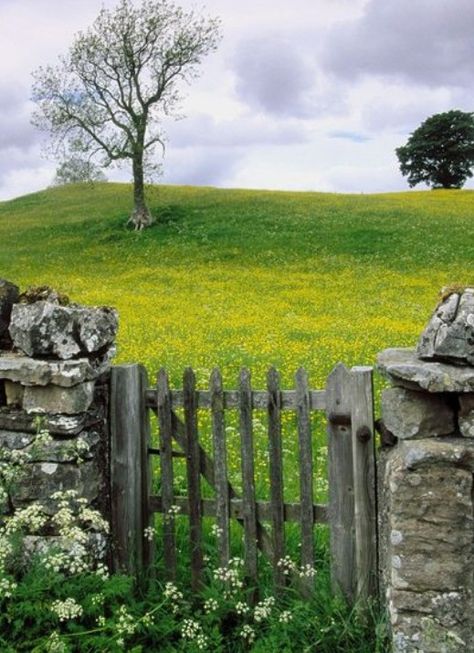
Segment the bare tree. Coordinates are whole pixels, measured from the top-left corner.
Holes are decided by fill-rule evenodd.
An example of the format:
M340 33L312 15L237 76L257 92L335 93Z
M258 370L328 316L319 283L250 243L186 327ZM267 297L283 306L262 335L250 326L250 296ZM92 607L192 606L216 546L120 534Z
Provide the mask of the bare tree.
M83 183L106 182L107 178L100 168L90 160L81 158L76 156L73 156L61 162L57 168L55 177L53 181L54 186L78 183Z
M32 123L51 134L53 151L57 154L96 157L104 167L130 160L132 165L134 188L134 207L130 220L137 230L153 223L145 199L145 176L157 146L164 147L160 124L164 116L176 115L181 97L179 84L190 81L199 74L197 68L204 56L216 49L220 38L219 21L184 11L167 0L145 0L136 8L130 0L122 0L114 10L102 9L90 29L77 35L67 55L60 57L59 65L42 67L34 72L33 98L37 104Z

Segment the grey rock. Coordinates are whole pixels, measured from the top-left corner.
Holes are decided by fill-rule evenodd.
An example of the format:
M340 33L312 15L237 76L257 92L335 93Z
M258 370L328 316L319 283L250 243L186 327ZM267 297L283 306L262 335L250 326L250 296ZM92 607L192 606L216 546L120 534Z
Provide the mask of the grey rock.
M111 345L114 341L118 327L118 316L115 310L107 307L101 307L103 308L81 309L77 312L77 323L79 327L79 338L81 345L81 350L91 354Z
M91 361L85 357L73 360L62 361L34 359L27 356L7 352L0 355L0 379L5 379L15 382L19 382L26 386L42 386L53 384L65 387L70 387L85 381L93 380L109 369L110 362L107 356Z
M48 430L51 435L69 438L80 434L82 431L100 423L104 424L104 410L94 407L87 412L76 415L56 415L50 414L41 416L42 423L42 427ZM0 430L27 433L36 433L38 428L37 421L37 416L29 414L22 410L8 408L0 408Z
M461 434L465 437L474 438L474 393L459 396L459 410L458 421Z
M24 387L19 383L17 383L7 380L4 381L4 386L7 406L16 406L21 407L22 405L24 391Z
M436 394L411 390L404 388L393 387L382 391L382 413L384 424L397 438L406 439L427 438L452 434L455 430L454 410L450 407L445 396Z
M421 389L430 392L450 392L465 393L474 392L474 367L463 367L441 362L424 361L418 358L414 349L387 349L378 354L377 361L377 369L395 384L412 389Z
M9 329L11 313L13 305L19 300L19 288L14 284L4 279L0 279L0 349L10 349L12 344L8 329Z
M10 492L12 504L15 509L29 504L34 501L44 504L47 514L53 514L56 509L56 503L50 498L56 491L72 490L76 491L90 503L98 497L100 484L100 473L97 468L97 463L93 460L85 462L80 465L75 464L52 462L45 462L29 464L24 468L25 474L25 482L20 478L14 485Z
M47 413L72 415L82 413L87 411L91 405L94 397L94 390L95 386L94 382L85 382L68 388L52 385L38 387L32 386L25 387L22 406L27 412L42 413Z
M65 552L68 556L72 556L76 555L78 551L77 546L70 538L66 538L56 535L26 535L22 541L24 561L27 562L34 555L47 555L53 550L59 549ZM88 533L84 545L91 558L97 562L105 560L107 552L108 542L107 536L102 533Z
M439 304L419 340L417 351L419 357L428 360L434 360L450 362L463 365L474 365L474 288L468 288L461 292L452 294Z
M64 306L46 301L38 301L32 304L16 304L12 309L10 325L10 333L14 346L29 356L34 357L51 356L64 360L70 359L99 352L112 344L118 328L118 318L115 310L105 307L96 308L92 307Z
M18 450L22 450L32 443L36 437L34 433L27 433L15 431L0 430L0 449Z
M94 430L84 431L80 436L71 438L51 438L51 441L46 444L37 441L36 434L11 431L0 431L0 449L20 450L29 455L28 463L39 462L76 462L79 460L90 460L94 457L94 453L100 440L100 436L98 432Z

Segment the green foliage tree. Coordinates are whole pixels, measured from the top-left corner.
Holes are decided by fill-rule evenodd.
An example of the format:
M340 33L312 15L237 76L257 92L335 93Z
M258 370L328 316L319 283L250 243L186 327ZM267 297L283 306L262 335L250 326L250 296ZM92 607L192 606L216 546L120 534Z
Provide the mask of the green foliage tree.
M102 168L131 160L134 186L134 207L130 220L137 230L153 223L145 199L145 174L154 172L151 162L157 146L164 146L160 123L164 116L176 116L181 95L179 85L197 76L197 68L204 56L216 49L220 36L219 22L183 10L167 0L145 0L136 8L130 0L122 0L114 10L103 8L90 29L76 36L67 55L60 57L58 65L42 67L34 72L33 100L38 104L32 123L52 135L52 151L65 157L72 155L98 157Z
M434 188L461 188L469 177L473 177L471 169L474 165L474 113L452 110L447 112L433 115L424 121L410 136L406 144L396 149L396 153L400 163L400 169L403 175L407 176L410 187L423 182Z
M53 186L77 183L83 183L106 182L107 178L100 168L95 164L92 161L75 156L73 156L61 162L56 171L56 175L53 181Z

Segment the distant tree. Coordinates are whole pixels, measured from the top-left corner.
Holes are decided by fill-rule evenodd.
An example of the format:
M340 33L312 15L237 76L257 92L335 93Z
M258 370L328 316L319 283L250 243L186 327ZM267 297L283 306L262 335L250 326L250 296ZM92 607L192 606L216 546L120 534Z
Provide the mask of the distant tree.
M145 173L150 172L152 156L158 144L164 147L159 123L164 116L176 115L180 98L179 85L197 76L197 68L204 56L216 49L220 37L219 22L183 10L167 0L145 0L136 8L130 0L121 0L117 7L110 10L103 8L90 29L77 35L67 55L60 58L59 65L40 68L34 72L33 98L38 107L33 117L33 124L51 134L53 150L68 156L72 155L98 157L102 167L127 161L132 163L134 190L134 208L130 220L137 230L149 226L152 220L145 198Z
M433 115L423 122L411 135L405 145L396 149L396 153L400 163L400 169L403 175L408 176L408 182L411 187L423 182L434 188L461 188L469 177L473 176L471 169L474 165L474 113L453 110L447 112Z
M107 178L100 168L95 164L92 161L78 157L71 157L60 164L56 170L56 175L53 181L53 185L62 185L76 183L81 183L106 182Z

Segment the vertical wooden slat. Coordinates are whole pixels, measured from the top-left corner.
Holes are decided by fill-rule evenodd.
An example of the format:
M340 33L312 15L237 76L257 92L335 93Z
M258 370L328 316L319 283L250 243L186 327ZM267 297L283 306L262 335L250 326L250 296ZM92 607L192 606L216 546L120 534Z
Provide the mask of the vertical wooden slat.
M254 467L254 455L252 421L252 402L250 372L242 368L239 378L240 429L241 445L242 471L243 505L245 558L246 575L255 589L257 582L257 524Z
M140 373L139 371L141 389L140 393L142 398L141 403L141 416L140 420L142 425L141 450L142 484L142 511L144 528L143 531L143 565L147 580L153 577L154 571L155 549L155 537L149 537L146 533L146 529L150 529L154 530L155 516L150 507L150 497L152 493L153 471L153 461L148 451L151 446L151 430L149 409L146 406L146 392L148 388L148 375L144 366L140 366Z
M298 369L296 376L296 391L299 453L300 499L301 507L301 563L303 570L302 586L305 595L310 594L314 586L312 571L314 567L314 552L313 529L314 520L313 499L313 475L312 452L312 443L309 400L309 391L307 375L305 369Z
M110 424L111 430L111 470L111 515L113 548L112 550L114 570L140 576L144 563L144 530L148 524L147 519L147 500L143 495L148 479L144 478L143 470L144 451L147 446L148 424L148 416L145 401L145 389L146 371L142 365L135 364L112 367L111 374Z
M171 397L166 370L162 369L158 372L157 393L157 401L160 436L160 459L161 481L161 493L164 517L163 522L163 539L165 572L170 580L174 580L176 576L176 544L174 506L173 473L172 444L172 428Z
M351 430L350 424L351 406L350 394L351 382L350 374L344 365L338 364L328 377L326 388L326 410L328 421L328 461L330 542L332 587L334 592L341 591L348 601L352 602L354 598L355 533L354 528L353 465Z
M363 601L377 595L377 529L376 504L375 451L374 441L372 367L352 367L351 373L352 385L351 391L352 413L354 489L356 548L355 552L356 568L356 586L357 598Z
M186 457L189 511L191 558L191 582L193 591L197 591L201 584L203 562L202 543L202 519L200 473L200 459L197 418L196 385L195 376L192 368L186 368L183 377L183 396L186 437L186 446L185 451Z
M227 455L225 435L223 390L221 373L218 369L214 369L211 375L210 384L210 393L212 422L216 500L216 521L218 529L219 557L222 568L228 566L230 555L230 534L229 530L230 524L229 487L227 477Z
M284 569L278 564L284 557L285 549L284 526L284 504L281 423L281 400L279 374L273 366L268 372L267 377L268 401L268 424L269 446L270 494L272 521L273 562L275 584L277 589L283 587L285 583Z

